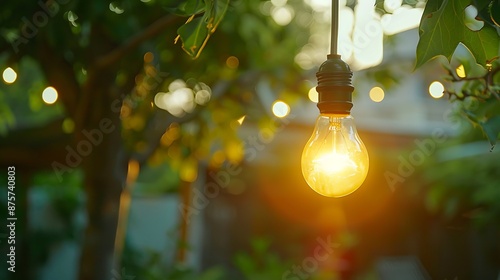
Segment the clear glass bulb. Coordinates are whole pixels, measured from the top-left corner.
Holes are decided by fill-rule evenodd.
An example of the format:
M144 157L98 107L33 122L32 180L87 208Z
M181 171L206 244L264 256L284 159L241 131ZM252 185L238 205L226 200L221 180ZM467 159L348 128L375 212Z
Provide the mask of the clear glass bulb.
M303 150L301 162L303 176L310 187L319 194L330 197L340 197L345 196L353 192L360 187L366 177L369 166L369 159L367 151L363 143L357 133L352 116L348 115L332 114L321 114L317 119L313 133Z

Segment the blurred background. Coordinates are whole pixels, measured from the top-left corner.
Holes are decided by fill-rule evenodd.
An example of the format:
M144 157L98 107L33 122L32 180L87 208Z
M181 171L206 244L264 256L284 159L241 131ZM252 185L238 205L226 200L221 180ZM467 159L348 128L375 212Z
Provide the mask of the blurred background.
M462 116L459 105L449 102L444 94L447 71L453 71L462 78L474 59L466 47L459 46L451 62L439 58L415 70L415 51L418 41L418 27L426 1L340 1L339 52L354 72L354 116L358 131L370 154L370 168L366 182L355 193L340 199L322 197L309 188L301 175L300 160L302 150L312 132L317 113L316 72L328 53L331 3L327 0L230 1L225 12L222 0L210 10L216 17L225 14L203 49L188 47L190 38L176 38L186 20L195 22L203 16L189 18L189 14L206 12L197 1L126 0L110 2L104 1L22 1L2 3L0 61L0 163L2 222L15 215L15 273L7 271L12 231L4 225L0 231L0 279L436 279L500 279L500 153L491 148L481 131ZM8 191L15 192L15 214L8 213ZM8 186L8 167L15 167L15 189Z

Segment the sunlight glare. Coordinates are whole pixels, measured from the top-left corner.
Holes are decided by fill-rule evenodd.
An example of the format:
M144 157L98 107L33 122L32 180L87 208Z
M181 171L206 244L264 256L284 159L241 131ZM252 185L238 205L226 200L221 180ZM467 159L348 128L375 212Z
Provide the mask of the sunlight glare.
M392 13L396 10L401 7L403 1L401 0L385 0L383 4L384 4L384 8L388 13Z
M423 8L410 8L403 6L395 10L393 14L386 14L382 16L381 21L384 33L387 35L392 35L400 33L418 27L423 13Z
M373 0L364 0L359 2L355 9L355 24L353 33L354 55L357 66L362 69L378 65L382 61L383 55L383 33L382 26L374 7L375 1Z
M321 12L327 10L331 7L331 1L329 0L306 0L305 2L309 5L317 12ZM342 3L340 3L339 7L340 6L343 6ZM342 1L340 2L345 2L346 1Z

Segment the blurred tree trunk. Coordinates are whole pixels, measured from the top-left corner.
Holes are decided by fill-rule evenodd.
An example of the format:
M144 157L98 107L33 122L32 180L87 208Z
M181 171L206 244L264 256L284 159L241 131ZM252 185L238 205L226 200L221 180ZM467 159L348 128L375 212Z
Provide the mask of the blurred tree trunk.
M115 80L104 75L94 84L84 88L85 94L89 99L88 111L84 113L85 119L80 139L76 143L76 147L83 146L86 141L92 144L92 150L84 160L82 165L84 173L84 186L86 197L87 227L85 231L80 262L79 280L108 280L119 274L119 271L113 271L113 256L119 209L120 197L126 176L126 162L123 150L123 141L121 135L121 122L119 116L119 110L122 103L120 98L116 95L110 94L112 90L111 82Z

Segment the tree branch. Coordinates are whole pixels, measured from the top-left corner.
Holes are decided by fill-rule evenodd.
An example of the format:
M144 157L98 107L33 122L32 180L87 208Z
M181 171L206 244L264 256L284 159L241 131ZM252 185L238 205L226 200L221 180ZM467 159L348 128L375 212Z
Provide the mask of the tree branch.
M485 96L480 96L477 94L472 93L465 89L460 90L463 96L459 96L456 92L449 91L445 91L450 99L453 95L459 100L463 100L467 97L473 96L480 100L484 101L490 98L490 94L494 96L500 102L500 97L495 89L490 88L493 84L493 78L496 74L500 72L500 66L490 70L482 76L472 77L457 77L453 71L448 70L448 72L451 77L451 82L454 83L466 81L480 81L484 83L485 87L481 92Z
M95 60L95 66L99 68L104 68L108 67L112 65L121 59L126 55L138 47L142 43L147 40L157 35L163 31L167 27L177 22L181 18L177 16L173 15L167 15L157 20L147 27L141 32L133 36L128 40L121 46L115 49L109 53L100 57Z
M54 161L64 164L68 151L64 148L71 144L71 135L62 133L61 126L64 119L58 119L39 127L33 127L11 131L4 137L0 137L0 166L15 165L21 167L32 168L33 170L50 169L51 165Z

